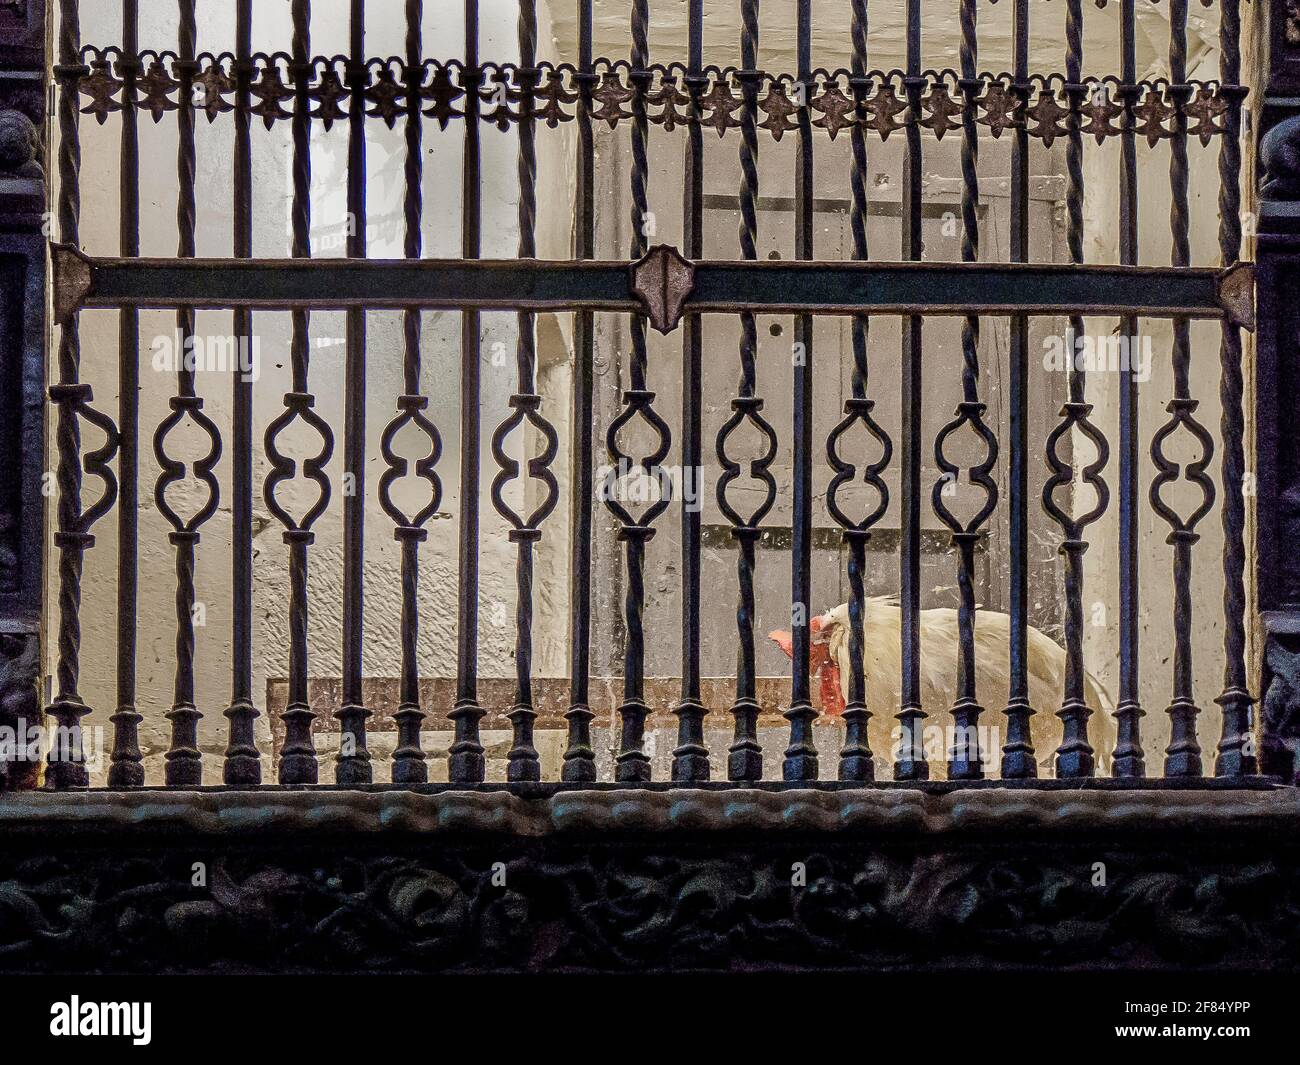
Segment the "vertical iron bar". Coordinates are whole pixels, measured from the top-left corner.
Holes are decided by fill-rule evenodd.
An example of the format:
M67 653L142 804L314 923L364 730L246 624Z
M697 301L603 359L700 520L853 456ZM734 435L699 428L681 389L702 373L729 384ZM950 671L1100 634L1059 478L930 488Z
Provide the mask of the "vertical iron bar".
M589 694L592 511L594 491L592 448L594 319L590 310L575 312L575 360L572 390L571 522L572 564L570 583L570 706L565 715L569 728L561 780L569 784L595 781L595 753L591 746ZM578 69L575 79L578 88L577 127L575 254L578 259L594 259L594 145L592 125L592 0L578 0Z
M731 710L734 721L733 741L729 749L728 778L734 781L752 781L762 779L762 751L756 728L760 707L756 697L754 573L760 520L767 507L759 507L745 520L737 512L731 533L737 544L737 668L736 695ZM757 111L758 85L759 0L741 0L741 56L743 101L740 154L741 177L739 242L742 260L757 260L757 200L759 191ZM761 431L766 423L761 420L762 400L756 396L757 329L755 315L742 312L740 350L741 372L737 396L732 403L733 415L718 435L720 457L727 471L718 481L719 503L727 513L726 486L739 468L726 457L726 439L744 418ZM763 460L751 464L751 474L761 472L769 478L769 497L772 486Z
M783 715L790 721L790 743L784 757L783 776L788 781L810 781L818 778L818 757L812 733L817 714L811 702L810 668L812 591L811 566L813 492L812 477L813 419L813 315L801 314L796 317L796 353L793 388L793 442L792 629L793 642L792 705ZM813 213L814 167L810 100L815 90L811 54L812 19L811 0L798 0L797 13L798 76L803 87L803 105L799 110L795 194L796 259L814 259Z
M1010 318L1009 429L1010 456L1008 467L1009 513L1009 693L1006 711L1009 744L1004 746L1001 771L1004 778L1024 779L1038 776L1033 756L1022 748L1030 743L1029 720L1036 712L1029 702L1027 649L1029 536L1028 513L1029 322L1027 316L1020 315ZM1025 116L1029 93L1029 0L1017 0L1013 12L1014 61L1013 87L1021 117L1012 133L1010 255L1012 262L1029 262L1029 139ZM1057 775L1091 775L1062 762L1058 754Z
M877 518L870 518L855 527L846 526L843 537L849 548L847 572L850 587L849 612L849 691L844 712L845 738L840 754L840 780L862 782L875 780L874 756L870 748L868 730L871 713L866 703L865 652L865 585L866 551L871 535L870 526ZM869 260L868 223L869 218L868 157L863 101L870 89L868 70L869 16L867 0L853 0L851 18L852 60L852 86L858 120L851 129L852 170L851 176L853 259L864 261ZM866 398L869 378L868 350L870 317L858 314L852 321L852 356L851 397L845 404L846 421L841 426L860 420L871 430L874 422L870 421L874 403ZM876 427L874 432L884 451L878 465L869 469L863 478L880 492L881 515L889 497L878 474L889 462L891 443ZM840 476L853 477L857 467L836 468ZM834 464L834 432L827 450ZM828 505L834 502L834 489L828 490Z
M507 777L510 782L541 780L540 760L534 744L534 711L531 679L532 648L534 547L541 534L532 522L512 529L510 537L517 545L516 667L516 699L509 716L513 727L513 743L508 756ZM532 113L532 90L535 84L537 29L535 0L521 0L518 26L520 97L518 173L519 187L519 258L536 257L537 177L535 122ZM518 417L535 416L540 402L535 383L535 316L528 311L518 314L517 369L517 392L512 402Z
M279 765L279 782L284 785L317 784L319 769L312 732L312 726L316 716L310 705L308 671L308 549L315 537L310 530L286 530L284 536L290 550L290 661L289 698L283 715L286 725L285 740Z
M849 644L850 666L849 691L844 713L846 727L844 743L840 753L840 780L866 782L875 780L875 764L869 741L868 726L871 713L866 704L864 619L866 599L865 590L866 554L870 533L851 530L845 534L849 549L847 572L850 588L849 611ZM853 398L865 401L864 395Z
M1245 478L1242 346L1240 327L1225 321L1222 327L1220 395L1221 399L1222 479L1225 495L1223 510L1224 634L1225 665L1224 692L1215 700L1222 708L1222 731L1215 768L1216 776L1240 776L1256 774L1258 765L1254 751L1252 697L1247 676L1245 622ZM1220 0L1220 90L1230 95L1224 116L1219 161L1220 191L1219 196L1221 261L1225 267L1237 261L1241 252L1241 94L1238 87L1241 75L1239 0Z
M427 531L414 522L399 524L393 534L401 546L401 587L402 601L401 634L402 654L400 704L394 716L398 726L398 745L394 751L391 776L394 783L410 784L427 782L428 768L421 742L421 726L425 716L420 707L418 651L419 614L418 605L419 575L419 547L427 538ZM406 58L408 83L406 100L404 193L405 257L417 260L422 255L423 179L423 120L419 87L422 81L422 39L423 0L406 0ZM422 311L412 307L403 314L404 354L404 393L397 406L409 419L428 406L421 392L421 345Z
M117 710L111 718L115 730L108 785L115 788L138 787L144 784L143 760L137 733L142 717L136 710L137 605L138 601L138 451L139 363L140 346L138 309L132 308L119 311L119 425L121 444L119 463L120 493L118 516L118 541L119 555L117 631L118 635ZM140 252L140 169L136 83L139 72L138 52L139 0L123 0L122 118L120 188L120 248L122 257L137 257Z
M1163 769L1167 777L1193 778L1202 776L1202 759L1196 731L1198 713L1193 696L1191 571L1193 546L1200 538L1192 527L1194 520L1175 526L1168 539L1174 550L1174 651L1172 700L1167 710L1171 723L1171 736ZM1187 85L1187 0L1170 0L1170 95L1175 105L1170 167L1172 252L1171 262L1176 268L1190 265L1189 220L1189 182L1186 105L1191 90ZM1174 397L1167 408L1172 416L1168 429L1181 425L1195 431L1194 414L1198 403L1190 396L1190 321L1184 317L1173 319L1173 351ZM1152 501L1158 501L1162 477L1152 483ZM1160 461L1160 433L1152 444L1153 454ZM1188 465L1189 479L1195 481L1199 462Z
M83 475L79 418L89 398L89 386L79 382L80 358L79 316L61 326L58 356L58 382L48 393L59 409L56 433L58 501L55 543L59 551L59 624L55 698L46 711L54 720L58 735L48 754L45 784L56 791L88 785L80 722L90 711L78 692L81 635L80 618L82 573L85 553L95 540L85 529L81 495ZM59 144L58 158L59 186L58 222L62 242L79 245L81 155L78 124L79 102L78 78L81 70L79 0L62 0L58 42L60 90L58 108Z
M479 378L480 312L466 309L462 313L461 348L461 428L457 703L449 715L456 729L449 755L449 779L454 783L466 784L481 783L485 774L485 759L478 728L484 713L477 700L480 424L480 382ZM480 119L479 0L465 0L465 55L464 59L465 121L462 202L462 258L477 259L481 255Z
M919 732L927 715L922 708L920 677L920 621L922 385L922 317L913 315L902 320L900 548L901 692L899 719L902 733L894 759L894 778L901 781L928 780L929 768ZM922 258L922 195L921 94L926 80L921 74L921 0L906 0L906 69L904 81L908 105L903 164L902 215L902 259L917 262Z
M233 375L232 435L232 682L231 703L224 713L229 722L229 738L223 769L223 779L228 786L255 787L261 783L261 766L253 722L260 715L253 698L252 663L253 557L253 383L250 375L237 372ZM234 222L233 249L236 257L247 258L252 256L252 203L251 96L247 66L251 60L252 0L238 0L236 18L236 105L234 117ZM307 63L306 40L309 0L295 0L293 11L295 34L293 62ZM306 73L296 83L297 97L293 121L295 144L301 134L305 138L307 118ZM243 349L252 352L252 313L242 307L233 313L233 330ZM299 165L299 150L295 147L295 172ZM296 312L294 329L298 329L298 315L307 312Z
M365 308L351 308L347 311L345 385L345 443L343 635L342 705L337 714L340 725L340 750L336 760L336 783L343 784L371 783L372 773L365 723L371 712L365 707L362 688L364 632L364 561L366 432L365 427L367 340ZM365 88L367 83L365 44L365 0L350 0L350 60L348 66L350 90L347 190L349 222L348 255L358 259L367 257Z
M319 505L298 524L286 520L284 539L290 550L290 624L288 700L284 713L285 735L278 775L281 785L315 784L318 779L318 765L311 729L316 716L310 707L308 681L308 550L315 537L309 526L323 506ZM292 129L293 147L292 253L295 258L310 257L311 187L310 125L307 97L308 72L305 68L310 61L310 0L293 0L293 59L301 72ZM291 340L292 391L285 397L285 414L267 429L267 452L274 457L275 429L299 417L322 432L323 449L315 470L323 501L328 499L328 483L321 468L333 447L327 424L317 421L311 410L314 403L309 384L310 320L307 310L292 311ZM236 112L236 161L248 159L248 58L251 53L251 0L241 0L238 61L240 102ZM236 240L251 244L251 186L236 195ZM251 327L251 315L242 310L240 324ZM251 717L247 720L244 737L251 742ZM267 480L268 506L272 501L272 482ZM245 173L246 163L237 166L237 174ZM242 760L252 778L252 766ZM311 463L304 461L304 469L311 470ZM241 767L227 773L244 772Z
M638 524L624 522L618 537L626 544L627 591L625 596L626 642L624 660L624 692L618 711L622 722L620 748L616 757L615 781L622 783L642 783L650 780L652 766L644 749L644 728L649 709L644 700L644 574L646 547L653 534L647 514ZM648 125L644 91L638 91L633 100L631 190L632 260L640 259L646 252L645 220L648 212ZM631 342L630 389L624 392L625 412L637 410L648 413L653 394L648 389L647 321L637 314L630 321ZM648 0L633 0L631 16L631 80L642 79L649 63L648 35L649 23ZM616 444L617 419L607 435L611 445ZM647 461L643 467L654 465Z
M700 691L700 635L702 467L702 321L699 315L686 315L683 334L682 443L683 490L682 499L682 694L675 712L679 719L678 744L674 751L672 780L685 783L709 780L710 773L708 751L704 743L704 714ZM683 203L685 256L693 261L703 257L703 134L698 120L687 126L686 177ZM688 69L686 77L693 116L698 117L698 98L703 86L703 0L690 0L688 15Z
M1119 535L1120 595L1120 675L1119 698L1116 710L1117 737L1112 770L1113 777L1131 779L1145 777L1145 763L1140 734L1140 720L1145 714L1141 706L1139 686L1138 563L1139 414L1136 378L1126 369L1122 370L1120 398ZM1138 258L1138 226L1136 135L1133 108L1136 101L1136 29L1135 0L1121 0L1121 84L1118 90L1125 108L1121 138L1120 195L1120 260L1122 265L1136 265ZM1129 315L1121 318L1121 334L1131 339L1137 335L1137 317Z
M996 483L990 475L997 456L995 439L982 420L986 407L980 402L978 350L980 334L980 319L972 314L963 319L961 337L963 360L963 397L956 410L956 418L940 434L936 442L936 460L944 474L934 486L935 510L952 531L952 541L958 550L958 683L952 712L955 737L948 753L947 774L949 779L981 779L984 775L982 754L978 740L978 722L984 708L979 704L976 682L976 605L974 585L975 552L983 525L997 503ZM960 85L963 97L961 158L962 262L975 262L979 259L978 198L978 139L973 94L977 86L977 0L962 0L960 11ZM949 431L966 425L981 436L987 450L984 460L969 471L970 480L987 494L981 511L963 527L942 502L948 479L960 476L960 469L945 458L943 445Z
M982 711L977 701L975 649L975 598L973 580L975 537L957 534L953 537L959 553L958 580L959 587L957 684L956 701L952 711L955 739L948 756L948 778L953 779L977 779L983 776L978 744L971 748L969 738ZM963 184L961 198L962 222L962 262L973 262L978 260L978 141L973 110L963 93L961 161ZM963 357L963 404L978 404L977 381L980 320L975 315L963 318L961 333ZM959 19L961 35L959 59L961 77L969 83L975 80L977 63L977 0L961 0Z
M1045 508L1060 522L1065 536L1058 550L1064 559L1066 674L1061 707L1056 714L1063 722L1063 747L1072 752L1087 744L1087 724L1092 712L1086 700L1086 676L1083 658L1083 557L1088 547L1083 529L1102 514L1108 502L1108 490L1099 473L1109 457L1106 440L1087 419L1093 409L1086 402L1086 375L1075 357L1077 342L1085 327L1081 316L1071 315L1067 334L1069 340L1068 399L1061 412L1064 421L1048 440L1048 455L1055 475L1044 488ZM1082 0L1067 0L1066 92L1070 102L1070 120L1066 150L1067 177L1067 237L1071 263L1083 263L1083 211L1084 189L1082 133L1080 127L1080 111L1086 87L1081 84L1083 43ZM1066 514L1055 507L1050 493L1073 480L1073 466L1058 461L1054 446L1073 429L1081 430L1099 451L1096 460L1084 470L1083 479L1098 493L1097 504L1087 515Z
M176 548L176 670L173 708L166 715L172 726L170 746L166 754L165 781L169 787L192 787L202 784L201 755L197 746L197 728L201 715L195 704L194 656L195 552L200 536L191 523L183 528L179 523L169 539ZM179 237L178 258L193 258L196 253L196 168L195 109L191 100L196 50L196 0L179 0L179 42L177 67L182 104L178 110L178 193L177 224ZM187 412L196 418L203 402L196 397L194 368L187 368L185 357L195 337L195 310L184 306L176 311L178 350L178 395L172 402L174 413L172 424ZM161 460L162 430L154 441ZM160 497L167 480L160 479L158 491Z

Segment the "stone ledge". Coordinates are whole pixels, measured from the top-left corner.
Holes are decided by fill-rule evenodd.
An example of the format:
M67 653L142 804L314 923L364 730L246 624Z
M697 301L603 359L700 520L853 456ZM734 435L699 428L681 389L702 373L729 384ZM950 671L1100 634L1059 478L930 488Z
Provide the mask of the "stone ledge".
M537 838L592 833L615 835L832 833L852 838L937 839L975 833L982 838L1150 836L1168 832L1199 839L1211 836L1229 842L1248 836L1264 836L1280 845L1300 843L1300 790L1266 786L1249 790L1148 788L1029 789L991 786L941 792L913 788L827 789L535 789L530 793L503 789L421 791L316 789L244 791L23 793L0 796L0 834L7 838L45 834L153 837L160 833L235 837L309 833L515 836Z
M797 970L1182 969L1300 971L1300 793L1292 789L1115 788L1097 781L1084 788L801 788L506 790L267 789L257 792L28 793L0 798L0 972L412 972L644 972Z

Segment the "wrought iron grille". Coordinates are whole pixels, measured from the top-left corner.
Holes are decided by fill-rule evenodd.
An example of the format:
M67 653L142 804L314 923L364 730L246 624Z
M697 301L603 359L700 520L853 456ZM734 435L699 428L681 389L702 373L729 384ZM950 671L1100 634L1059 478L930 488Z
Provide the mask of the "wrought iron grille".
M1132 336L1139 318L1172 318L1174 394L1152 439L1149 507L1167 527L1172 552L1172 738L1162 766L1165 778L1201 780L1205 775L1192 690L1192 565L1199 527L1217 504L1224 529L1222 730L1213 775L1242 783L1257 774L1246 660L1245 503L1241 492L1215 499L1215 438L1197 418L1190 320L1222 322L1219 463L1230 489L1245 482L1242 328L1251 328L1253 283L1241 264L1239 0L1219 0L1220 76L1188 79L1188 0L1168 0L1168 77L1140 79L1136 65L1137 6L1147 0L1119 0L1120 70L1085 77L1083 0L1056 0L1065 6L1064 74L1030 70L1030 0L1001 0L1013 8L1013 69L999 74L980 69L977 0L951 0L961 25L957 69L923 69L921 0L903 0L906 62L901 69L873 69L868 0L853 0L846 14L852 62L846 70L814 67L812 0L784 0L796 20L795 70L759 69L760 0L741 0L738 66L706 62L704 0L689 0L686 57L651 62L653 0L632 0L627 58L595 58L592 0L576 0L577 52L571 61L540 61L535 0L518 3L518 63L481 57L478 0L465 0L463 56L427 58L422 0L407 0L404 56L374 59L366 54L366 3L350 0L350 47L347 56L312 51L310 0L292 0L292 44L288 53L254 51L252 0L235 0L233 52L199 52L195 0L181 0L175 50L141 50L138 0L124 0L121 46L88 45L82 40L78 0L62 0L57 26L58 244L53 248L57 346L56 687L47 713L74 741L55 746L47 763L47 785L62 790L87 785L76 735L97 715L79 695L83 571L97 524L117 514L117 695L109 785L144 784L135 673L142 429L137 420L142 308L174 308L181 337L192 337L202 309L234 312L234 335L252 338L255 312L292 312L292 387L265 434L266 478L254 480L253 385L234 373L229 426L206 414L191 369L178 369L170 416L151 432L160 473L153 499L169 523L175 560L175 693L166 784L192 788L203 781L195 690L195 557L227 476L234 534L230 591L232 673L223 777L228 786L263 783L263 760L253 731L253 502L258 495L284 530L291 646L278 783L315 785L321 777L308 695L309 568L317 522L339 488L326 473L336 445L358 483L344 495L341 747L334 780L342 786L375 779L362 678L368 309L403 311L402 393L384 434L375 496L401 546L399 742L390 768L395 785L429 780L420 726L444 714L454 725L448 776L454 787L485 780L478 691L480 496L462 492L458 507L457 681L454 705L422 705L417 655L418 588L429 524L441 509L448 455L421 389L422 315L432 308L460 312L460 484L482 482L479 454L484 432L500 469L490 482L517 556L513 730L507 780L540 781L534 740L533 552L561 498L554 470L560 439L537 390L536 312L572 311L570 688L561 783L595 782L590 680L593 524L604 510L617 524L627 580L617 782L650 783L644 629L646 547L677 501L666 492L635 514L613 494L598 492L593 404L594 315L629 315L629 381L604 449L611 464L659 476L676 431L685 468L704 463L703 320L706 315L739 315L739 385L713 447L723 473L716 488L737 552L735 731L725 767L710 764L701 694L701 550L699 511L681 506L681 694L671 780L743 784L762 775L755 665L755 556L776 491L778 426L766 418L759 387L757 315L793 314L803 358L793 367L790 722L782 775L788 783L834 777L852 783L875 781L877 759L866 738L870 714L896 716L902 735L892 778L926 780L932 768L921 743L921 549L926 495L955 548L959 633L953 723L969 737L984 714L1005 714L1000 777L1032 781L1039 775L1030 717L1055 713L1062 723L1053 775L1086 782L1097 775L1085 694L1083 580L1088 531L1108 510L1113 489L1119 511L1120 682L1111 775L1131 783L1147 776L1141 728L1138 564L1144 460L1133 373L1126 371L1113 473L1110 440L1091 420L1086 370L1073 360L1059 423L1045 440L1030 439L1028 417L1031 318L1067 315L1075 336L1088 316L1112 314ZM813 465L826 460L833 472L824 506L842 530L850 591L847 723L836 770L821 764L813 739ZM684 239L681 249L652 246L638 225L624 261L596 259L596 127L630 127L631 207L640 219L647 211L652 139L685 128ZM1067 672L1057 707L1030 705L1029 511L1035 496L1059 530ZM863 661L866 549L883 515L898 513L901 702L869 707ZM983 708L976 699L976 548L997 508L1007 508L1009 527L1008 705ZM121 122L120 256L79 252L81 121ZM252 124L292 128L292 259L254 257ZM140 254L140 120L177 123L179 253L145 259ZM196 122L233 124L233 259L196 258ZM345 125L349 135L346 198L354 229L344 259L311 259L311 126ZM367 259L367 123L405 129L404 259ZM425 122L460 133L463 155L459 259L423 258ZM537 259L538 138L543 129L576 128L574 247L571 260ZM960 263L927 261L922 247L923 163L927 140L958 136L961 144ZM517 131L518 256L491 260L483 255L482 130ZM1028 233L1031 144L1065 143L1068 264L1031 263ZM758 261L759 139L795 139L794 261ZM852 143L850 261L818 261L813 249L818 140L843 135ZM1117 141L1120 154L1118 266L1085 263L1084 140ZM704 241L704 136L737 139L741 259L709 260ZM933 314L961 316L961 403L936 439L927 441L925 323ZM502 424L481 425L480 313L518 312L517 386ZM814 425L814 319L850 316L853 393L835 426ZM1139 152L1167 143L1172 210L1170 266L1140 266L1137 229ZM340 432L314 410L309 317L314 310L346 310L345 423ZM870 144L896 134L904 140L899 262L872 258ZM978 152L990 137L1010 141L1010 262L981 261ZM1220 267L1192 267L1188 143L1218 141ZM83 379L78 316L97 307L119 311L119 412L104 411ZM901 317L902 421L896 440L873 414L868 335L874 316ZM1010 321L1010 434L1000 438L988 419L979 356L980 330L991 316ZM674 430L648 386L649 329L681 332L681 421ZM986 753L968 738L947 754L946 776L956 782L983 778ZM982 491L975 514L959 515L942 492L946 479L963 475ZM171 435L184 425L209 440L208 454L188 464L174 457ZM413 474L430 493L414 513L402 508L391 486ZM530 512L513 510L506 488L524 475L541 485ZM318 451L296 460L282 449L288 427L311 429ZM840 490L857 480L875 489L874 505L854 514ZM765 441L756 458L737 459L730 447L743 426ZM958 462L947 445L972 431L984 450L976 462ZM167 489L187 480L200 486L197 506L174 510ZM413 428L428 444L418 462L395 449L396 436ZM1084 514L1063 500L1076 477L1096 493ZM1174 435L1194 437L1200 454L1188 464L1170 458ZM542 445L522 463L506 442L527 429ZM629 453L622 431L634 421L650 430L645 452ZM315 484L306 509L293 510L284 492L293 481ZM1199 490L1190 510L1176 509L1168 489L1181 480ZM849 434L862 429L877 442L877 458L851 452ZM1087 438L1096 458L1076 472L1068 444ZM1030 455L1045 448L1051 477L1030 484ZM761 488L755 506L728 490L743 477ZM923 483L923 452L931 448L942 479ZM82 427L106 438L100 448L83 446ZM1006 492L991 475L1007 462Z

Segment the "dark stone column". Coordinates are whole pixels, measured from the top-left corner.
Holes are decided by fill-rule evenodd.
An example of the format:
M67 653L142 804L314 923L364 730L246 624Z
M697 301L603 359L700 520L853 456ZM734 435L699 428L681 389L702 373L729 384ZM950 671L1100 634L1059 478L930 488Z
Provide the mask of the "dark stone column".
M1257 475L1257 582L1264 641L1261 719L1261 769L1294 782L1300 775L1300 375L1300 7L1292 0L1269 0L1267 32L1259 39L1268 48L1260 68L1264 73L1263 98L1254 109L1258 129L1257 344L1256 375Z
M0 0L0 745L17 743L0 756L0 790L35 787L38 763L23 757L28 731L42 724L38 687L45 499L42 489L44 438L45 239L46 193L42 135L46 94L45 0Z

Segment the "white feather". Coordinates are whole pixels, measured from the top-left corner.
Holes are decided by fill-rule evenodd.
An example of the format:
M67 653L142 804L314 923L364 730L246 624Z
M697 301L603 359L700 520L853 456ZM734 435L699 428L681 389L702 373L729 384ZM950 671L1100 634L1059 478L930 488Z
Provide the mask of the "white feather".
M871 745L879 758L895 747L896 714L901 704L901 610L895 597L869 597L864 610L864 670L867 708L873 713L869 729ZM929 717L925 725L951 725L950 710L955 701L959 634L956 610L939 608L919 612L921 706ZM1049 764L1061 737L1061 720L1055 715L1062 702L1066 676L1066 652L1045 634L1030 625L1026 636L1030 703L1036 712L1030 719L1032 741L1040 764ZM1005 740L1005 719L1002 714L1009 697L1009 615L977 609L975 629L976 698L985 711L979 725L999 731L998 745ZM1096 753L1099 769L1104 769L1115 742L1113 705L1101 685L1090 674L1085 681L1085 700L1094 712L1089 723L1089 739ZM845 603L823 615L822 637L839 669L842 695L848 699L851 670L849 651L849 608ZM985 758L997 762L997 751L985 751Z

